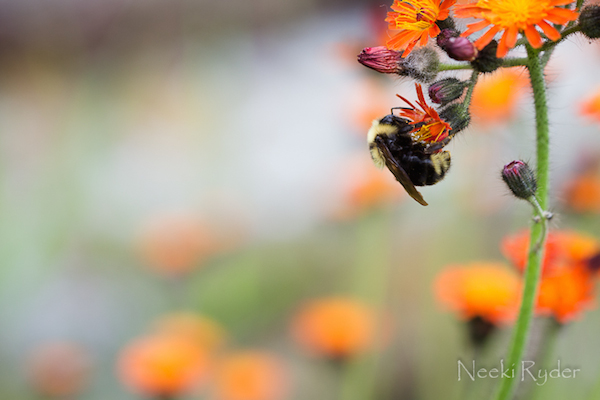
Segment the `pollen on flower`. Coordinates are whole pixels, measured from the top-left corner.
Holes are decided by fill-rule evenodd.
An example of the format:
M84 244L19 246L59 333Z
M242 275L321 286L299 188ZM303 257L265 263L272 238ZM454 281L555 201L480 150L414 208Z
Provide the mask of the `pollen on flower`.
M441 119L437 111L426 103L421 84L415 84L418 98L416 102L418 108L405 98L399 95L396 95L405 102L411 108L401 108L399 115L408 119L415 127L411 133L416 140L427 143L434 143L439 142L447 138L452 128L449 123Z
M389 23L389 29L398 31L387 43L388 47L395 50L404 50L403 56L406 57L416 45L422 46L426 45L430 37L434 38L440 33L440 29L436 24L437 21L446 19L449 15L449 10L456 0L395 0L391 7L393 11L389 11L385 21Z
M523 32L529 43L535 48L542 47L543 41L538 28L551 40L555 41L561 38L560 32L553 27L550 23L563 25L578 18L578 13L574 11L560 7L561 6L573 3L573 0L480 0L474 3L463 5L456 5L455 10L455 16L462 18L477 18L482 20L468 25L468 29L461 36L467 36L484 29L490 27L481 37L474 42L475 46L480 50L490 42L498 32L502 32L497 51L497 57L504 57L516 44L518 34Z

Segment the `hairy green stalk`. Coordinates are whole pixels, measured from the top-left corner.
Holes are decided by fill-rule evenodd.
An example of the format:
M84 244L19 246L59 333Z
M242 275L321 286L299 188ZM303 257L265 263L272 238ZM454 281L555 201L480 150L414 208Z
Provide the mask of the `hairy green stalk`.
M470 79L468 88L463 103L467 108L469 107L474 89L476 85L479 75L479 71L473 71L473 72Z
M529 251L527 265L525 272L523 293L521 306L518 318L513 332L507 357L507 365L515 371L515 378L503 378L496 393L495 400L509 400L515 391L518 378L518 370L521 363L527 341L534 312L534 308L538 290L547 231L547 218L538 218L531 230ZM531 85L533 90L536 120L537 181L538 185L536 196L541 209L546 211L548 204L549 172L549 125L547 101L543 71L538 54L540 53L527 44L528 66ZM539 213L534 208L534 214Z
M438 71L464 70L468 70L473 69L470 63L458 64L450 64L440 63L438 67ZM503 63L501 67L507 68L517 66L526 66L527 62L528 62L527 58L506 58Z

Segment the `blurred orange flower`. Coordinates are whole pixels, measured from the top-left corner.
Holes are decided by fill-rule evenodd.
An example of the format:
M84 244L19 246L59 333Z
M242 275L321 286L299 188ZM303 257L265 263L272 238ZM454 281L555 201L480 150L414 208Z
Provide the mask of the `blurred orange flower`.
M367 153L360 156L351 158L340 170L340 175L339 181L341 182L342 198L336 205L331 216L336 220L346 220L355 218L362 214L372 210L396 204L405 196L404 191L400 185L389 171L383 171L378 169L374 164Z
M580 115L587 116L599 122L600 122L600 89L598 89L589 97L582 102L580 106Z
M288 387L288 378L285 366L280 359L273 355L258 351L246 351L227 356L219 364L216 370L214 384L214 400L275 400L284 398Z
M176 396L188 392L204 383L209 372L210 364L209 351L195 341L181 335L172 335L160 334L139 338L135 340L122 350L118 362L118 374L121 381L133 391L148 396Z
M558 268L564 265L571 265L585 262L600 251L600 243L596 238L571 231L552 231L548 234L542 269L543 274L551 273L553 269ZM517 267L523 271L526 265L529 248L529 231L525 230L516 234L508 236L502 241L501 250L505 256Z
M28 370L31 383L37 392L48 398L70 398L82 393L88 385L91 371L91 358L86 349L74 343L64 342L54 342L45 344L35 349L28 361Z
M504 324L514 321L517 315L519 303L521 282L517 275L502 264L485 262L466 265L449 266L438 275L434 283L434 291L440 304L444 307L455 312L464 320L470 320L478 317L494 325Z
M189 215L160 215L147 222L139 235L138 246L141 256L148 266L156 271L169 275L178 275L188 272L200 264L210 255L212 250L217 247L208 229L200 223L196 217Z
M189 312L181 312L168 314L158 319L154 325L154 332L161 335L182 336L198 343L211 351L218 350L224 346L227 336L225 329L217 322L209 318Z
M517 105L519 99L527 82L527 78L522 69L512 68L501 68L490 75L486 74L479 80L474 89L470 110L475 121L481 124L486 125L498 123L511 119L514 115Z
M374 311L364 304L354 299L341 297L330 297L311 301L303 306L295 317L292 326L292 333L298 343L311 353L335 358L351 356L376 346L376 317Z
M595 173L585 173L572 179L565 188L565 200L567 204L573 211L582 213L587 212L600 213L600 175Z
M590 270L584 265L579 264L577 265L562 265L552 270L552 272L544 274L541 280L536 311L543 315L553 316L558 322L563 324L578 318L583 311L593 308L595 305L594 290L595 284Z
M600 242L592 237L569 231L553 231L548 234L547 243L542 268L542 274L536 311L541 314L553 316L559 323L565 323L575 318L583 311L592 307L594 299L593 294L594 284L592 271L589 267L589 260L596 256L600 250ZM502 251L511 262L520 269L524 270L527 260L529 241L529 231L522 232L505 238L502 243Z

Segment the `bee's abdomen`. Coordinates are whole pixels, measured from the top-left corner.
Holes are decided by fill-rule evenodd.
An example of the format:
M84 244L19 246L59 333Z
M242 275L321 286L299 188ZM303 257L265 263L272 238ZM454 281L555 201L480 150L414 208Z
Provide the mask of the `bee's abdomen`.
M450 167L450 153L446 151L438 153L425 156L425 157L421 154L417 155L410 153L403 156L401 162L402 166L415 186L421 186L432 185L443 179Z

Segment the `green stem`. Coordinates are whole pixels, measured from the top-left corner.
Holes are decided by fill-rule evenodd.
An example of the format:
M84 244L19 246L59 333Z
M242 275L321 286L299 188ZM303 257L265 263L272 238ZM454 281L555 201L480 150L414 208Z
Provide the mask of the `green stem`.
M463 102L464 106L468 108L470 104L472 95L478 79L479 73L478 71L473 71L473 72L470 79L468 88Z
M467 70L472 69L472 67L469 63L465 64L448 64L440 63L438 66L438 71L442 71L461 70Z
M579 27L581 26L577 25L572 27L568 28L561 32L561 38L556 41L549 41L545 43L539 49L540 52L548 50L554 47L565 39L572 34L579 32L581 28Z
M530 242L527 266L525 271L522 301L518 318L512 336L507 358L507 363L510 368L518 369L523 356L530 329L538 289L547 230L547 218L540 218L538 222L534 224L531 230ZM540 206L543 210L547 209L548 203L549 171L549 130L548 111L545 84L543 73L537 51L527 44L528 64L531 84L533 91L536 118L537 170L538 189L536 196ZM496 393L495 400L507 400L511 398L516 387L518 372L514 378L503 378Z
M438 66L438 71L464 70L468 70L473 69L470 63L462 64L450 64L440 63ZM506 58L503 63L501 67L503 67L526 66L528 61L527 58Z

